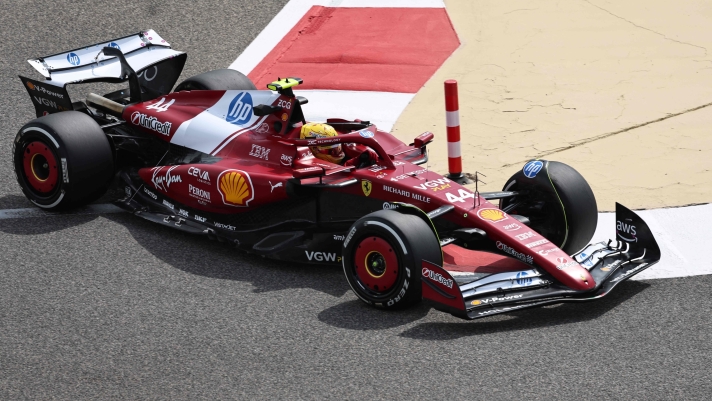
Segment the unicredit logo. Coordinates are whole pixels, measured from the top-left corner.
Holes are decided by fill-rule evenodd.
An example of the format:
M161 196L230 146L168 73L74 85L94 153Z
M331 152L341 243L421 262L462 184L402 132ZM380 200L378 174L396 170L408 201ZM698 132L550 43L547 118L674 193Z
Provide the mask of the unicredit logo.
M170 135L171 122L161 122L154 117L136 111L131 114L131 123L135 125L144 127L151 130L167 136Z
M422 275L451 289L453 285L453 280L447 279L440 274L431 270L427 268L422 268Z

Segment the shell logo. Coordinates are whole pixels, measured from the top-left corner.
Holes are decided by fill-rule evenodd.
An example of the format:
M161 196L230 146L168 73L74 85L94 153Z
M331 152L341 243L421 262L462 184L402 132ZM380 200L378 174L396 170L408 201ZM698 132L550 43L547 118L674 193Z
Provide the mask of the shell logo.
M507 219L507 217L502 210L489 208L486 208L478 210L477 215L482 219L487 221L496 222L502 221Z
M218 178L218 190L222 197L223 203L230 206L241 207L245 207L249 206L249 202L254 199L254 189L249 174L243 171L237 170L226 170L221 173Z
M473 300L471 303L471 305L476 306L481 304L481 301L479 300Z
M27 84L28 88L32 90L36 89L35 88L35 87L32 83L28 81Z

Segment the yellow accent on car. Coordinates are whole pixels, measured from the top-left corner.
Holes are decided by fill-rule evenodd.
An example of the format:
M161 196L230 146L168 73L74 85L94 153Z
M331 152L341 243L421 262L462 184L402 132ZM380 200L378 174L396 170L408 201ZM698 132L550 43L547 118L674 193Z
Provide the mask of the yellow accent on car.
M303 81L301 78L293 77L287 77L289 78L280 79L271 83L267 85L267 88L274 91L280 91L291 88L303 83Z

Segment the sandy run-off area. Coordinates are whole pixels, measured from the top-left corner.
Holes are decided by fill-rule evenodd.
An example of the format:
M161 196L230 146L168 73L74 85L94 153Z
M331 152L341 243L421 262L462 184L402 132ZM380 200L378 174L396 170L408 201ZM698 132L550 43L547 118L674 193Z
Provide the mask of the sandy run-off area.
M568 1L490 1L446 0L447 11L462 44L417 94L396 123L393 132L403 140L411 139L414 133L430 130L436 134L437 142L432 145L430 168L444 172L447 167L443 80L456 79L459 83L463 162L464 172L484 172L488 184L479 190L496 191L526 160L537 158L562 161L576 168L590 182L602 211L612 211L616 200L632 208L654 208L712 202L712 29L712 3L699 0L677 1L652 1L632 0L623 2L596 0Z

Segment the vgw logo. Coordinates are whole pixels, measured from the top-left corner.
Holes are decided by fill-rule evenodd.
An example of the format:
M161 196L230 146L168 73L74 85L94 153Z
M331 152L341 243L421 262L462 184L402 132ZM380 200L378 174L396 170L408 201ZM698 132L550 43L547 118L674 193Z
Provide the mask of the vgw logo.
M334 262L338 262L342 259L335 253L325 252L305 251L307 257L309 261L315 260L320 262L324 261L329 262L329 261Z
M75 66L78 66L80 63L80 59L78 55L76 53L72 52L67 55L67 61L71 64Z
M225 119L228 122L237 125L243 125L250 121L252 117L253 102L251 95L247 92L239 92L229 104L228 113Z

